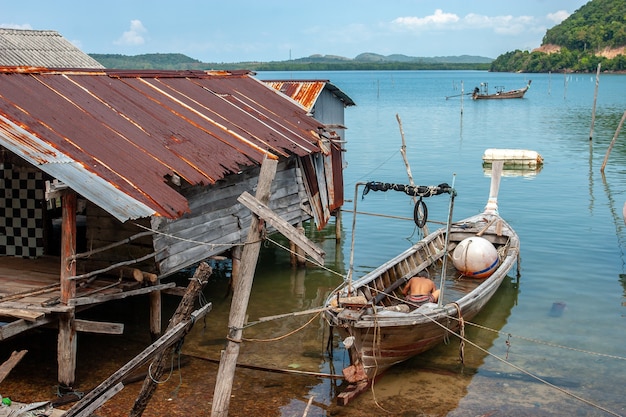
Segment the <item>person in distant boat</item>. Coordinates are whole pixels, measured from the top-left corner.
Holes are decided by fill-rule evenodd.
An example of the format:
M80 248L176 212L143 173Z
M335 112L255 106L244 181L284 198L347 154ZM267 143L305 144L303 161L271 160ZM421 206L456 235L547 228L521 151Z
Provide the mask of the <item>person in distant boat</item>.
M428 270L423 270L409 280L403 289L402 292L405 297L406 301L412 305L419 306L426 303L436 303L438 300L440 291L436 287L435 283L429 278Z

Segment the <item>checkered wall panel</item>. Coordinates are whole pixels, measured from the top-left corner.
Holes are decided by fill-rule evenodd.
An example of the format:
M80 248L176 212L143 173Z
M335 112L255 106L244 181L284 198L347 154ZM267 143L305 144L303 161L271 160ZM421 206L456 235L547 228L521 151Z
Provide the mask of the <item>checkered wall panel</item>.
M43 173L35 171L15 168L9 163L0 163L0 256L36 257L43 255L43 209L42 204L44 197Z

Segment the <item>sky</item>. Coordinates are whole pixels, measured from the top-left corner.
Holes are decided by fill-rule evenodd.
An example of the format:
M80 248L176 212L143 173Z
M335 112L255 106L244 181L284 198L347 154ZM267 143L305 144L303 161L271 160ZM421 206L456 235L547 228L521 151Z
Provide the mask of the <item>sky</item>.
M181 53L204 62L284 61L319 54L353 58L362 53L369 52L383 55L398 54L420 57L471 55L493 58L515 49L530 50L539 47L546 30L556 25L590 0L320 0L308 2L296 0L235 1L187 0L181 2L156 0L108 0L103 2L64 0L3 1L0 10L0 28L55 30L86 53L135 55L149 53Z

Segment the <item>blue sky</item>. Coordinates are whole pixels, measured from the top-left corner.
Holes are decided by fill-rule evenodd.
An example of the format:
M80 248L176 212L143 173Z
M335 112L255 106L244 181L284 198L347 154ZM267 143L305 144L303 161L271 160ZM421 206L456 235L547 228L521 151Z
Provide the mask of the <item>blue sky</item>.
M4 1L0 13L0 27L57 31L86 53L115 53L129 55L148 53L181 53L205 62L278 61L318 54L335 55L352 58L363 52L429 57L467 54L494 58L503 53L517 49L530 50L539 46L546 31L588 2L588 0L376 0L320 0L312 2L267 0L263 1L218 1L209 0L163 1L111 0L103 2L59 0L53 1Z

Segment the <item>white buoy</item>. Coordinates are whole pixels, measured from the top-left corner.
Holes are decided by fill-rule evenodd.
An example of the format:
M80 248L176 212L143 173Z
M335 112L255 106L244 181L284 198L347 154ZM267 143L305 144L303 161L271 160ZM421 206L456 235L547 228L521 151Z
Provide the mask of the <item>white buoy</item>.
M478 278L487 278L495 271L498 266L499 260L497 251L491 242L481 237L475 236L467 238L460 242L454 250L452 256L453 263L457 270L469 277Z

